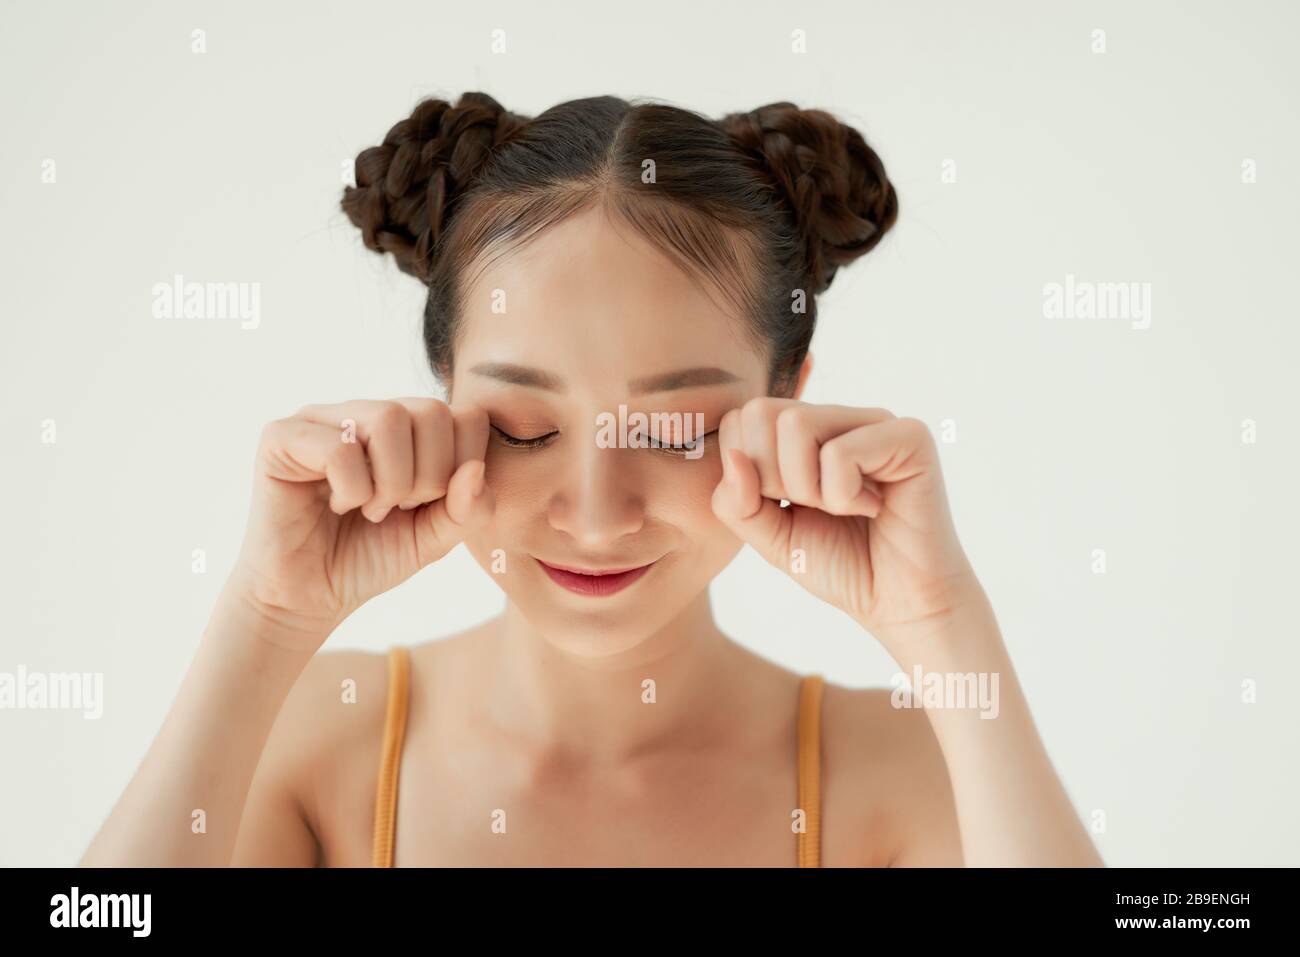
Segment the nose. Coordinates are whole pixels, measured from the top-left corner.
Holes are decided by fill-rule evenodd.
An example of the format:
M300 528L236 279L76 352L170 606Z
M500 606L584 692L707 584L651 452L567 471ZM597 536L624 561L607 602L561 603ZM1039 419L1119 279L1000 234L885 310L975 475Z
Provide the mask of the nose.
M639 449L599 448L593 439L581 452L574 454L549 502L548 519L553 528L570 536L578 547L596 552L617 544L622 537L638 532L644 526L645 504L631 459Z

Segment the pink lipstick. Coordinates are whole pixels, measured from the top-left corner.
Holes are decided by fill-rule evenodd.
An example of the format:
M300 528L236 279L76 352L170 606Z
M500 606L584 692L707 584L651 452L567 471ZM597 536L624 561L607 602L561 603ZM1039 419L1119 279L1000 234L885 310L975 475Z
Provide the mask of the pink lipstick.
M549 576L558 584L575 593L592 596L603 596L612 594L626 588L641 577L653 566L654 562L637 567L603 570L583 570L572 568L554 566L536 559Z

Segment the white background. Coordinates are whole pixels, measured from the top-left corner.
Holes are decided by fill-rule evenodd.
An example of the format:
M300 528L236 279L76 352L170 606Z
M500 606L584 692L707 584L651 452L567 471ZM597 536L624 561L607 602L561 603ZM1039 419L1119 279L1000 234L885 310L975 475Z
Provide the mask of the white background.
M72 865L136 768L177 688L241 537L254 446L262 424L308 403L431 391L418 334L424 289L370 252L338 209L343 166L425 96L484 90L525 116L586 95L648 96L718 116L780 99L830 110L866 134L898 186L902 218L884 245L840 274L823 301L808 401L885 407L957 433L940 451L960 534L995 607L1045 741L1081 817L1106 816L1096 842L1110 865L1298 865L1296 542L1297 177L1297 8L1291 3L582 3L304 3L85 3L5 2L0 13L0 417L4 519L0 529L0 670L103 672L106 713L97 723L65 711L0 711L0 864ZM851 686L886 685L896 668L869 636L746 550L714 584L715 608L725 631L786 666ZM496 612L501 592L462 550L360 610L326 646L373 649L449 634ZM261 326L153 318L151 288L179 272L188 280L261 284ZM1044 318L1043 285L1078 280L1151 283L1152 323ZM806 30L807 54L791 53L791 31ZM206 550L207 574L191 573L192 550ZM207 53L191 53L192 30L206 30ZM1258 703L1242 703L1244 681L1256 681ZM1255 160L1258 182L1242 183L1245 159ZM1093 573L1094 549L1105 549L1107 572ZM1257 442L1242 443L1245 419L1257 423ZM489 50L496 29L505 30L506 53ZM1106 52L1092 53L1094 29L1105 30ZM945 160L956 163L957 182L940 180ZM50 418L58 441L40 441Z

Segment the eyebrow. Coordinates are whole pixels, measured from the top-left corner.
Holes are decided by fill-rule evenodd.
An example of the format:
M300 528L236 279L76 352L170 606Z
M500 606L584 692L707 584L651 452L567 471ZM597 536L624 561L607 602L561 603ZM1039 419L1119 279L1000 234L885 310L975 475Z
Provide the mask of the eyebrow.
M721 385L740 381L739 377L723 369L715 367L693 367L630 380L628 384L629 394L636 395L672 391L688 387ZM471 372L511 384L561 393L565 392L565 384L559 377L540 369L508 363L486 362L471 367Z

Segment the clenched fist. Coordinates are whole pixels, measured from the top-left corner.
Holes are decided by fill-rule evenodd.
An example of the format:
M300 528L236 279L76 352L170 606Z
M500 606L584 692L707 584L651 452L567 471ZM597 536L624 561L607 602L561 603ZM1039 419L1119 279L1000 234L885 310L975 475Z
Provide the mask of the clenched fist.
M406 398L387 401L359 401L303 407L297 414L267 424L258 447L249 523L228 588L267 618L301 650L314 651L338 624L365 601L393 587L441 557L494 514L494 496L483 480L489 421L485 411L471 406L455 409L436 399Z
M959 542L950 512L934 440L923 421L898 417L887 410L813 404L763 396L723 416L718 439L724 474L711 499L714 512L735 534L813 594L851 615L890 651L900 650L907 640L965 605L982 601L983 592Z

